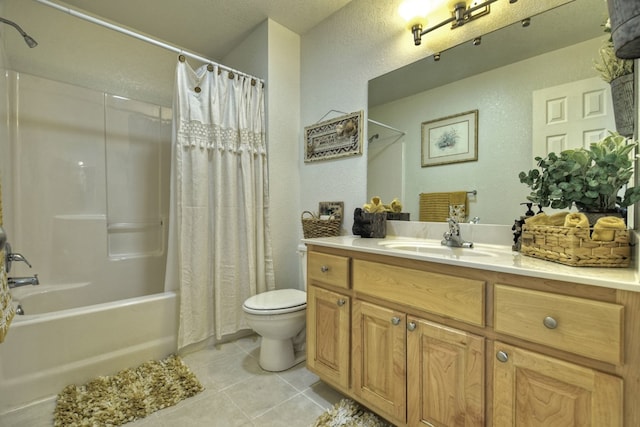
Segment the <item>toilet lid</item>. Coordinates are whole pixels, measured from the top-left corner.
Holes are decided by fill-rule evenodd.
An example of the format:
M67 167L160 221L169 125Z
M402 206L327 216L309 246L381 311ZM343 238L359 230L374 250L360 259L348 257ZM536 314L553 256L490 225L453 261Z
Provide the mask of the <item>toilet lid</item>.
M306 308L306 292L295 289L279 289L258 294L249 298L244 302L243 307L246 312L253 314L280 314L298 311Z

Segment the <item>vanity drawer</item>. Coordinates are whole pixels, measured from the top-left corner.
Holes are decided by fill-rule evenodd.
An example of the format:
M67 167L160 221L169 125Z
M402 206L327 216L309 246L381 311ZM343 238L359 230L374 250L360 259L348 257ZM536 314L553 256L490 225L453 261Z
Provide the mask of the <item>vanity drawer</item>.
M309 281L315 281L343 288L349 288L349 263L350 259L347 257L327 254L310 251L308 254L307 271Z
M355 291L436 314L460 320L468 323L484 326L484 305L485 281L465 278L360 260L353 260L353 284Z
M598 360L615 364L622 363L623 337L622 339L624 306L592 300L518 288L497 284L494 291L495 305L495 320L494 327L496 331Z

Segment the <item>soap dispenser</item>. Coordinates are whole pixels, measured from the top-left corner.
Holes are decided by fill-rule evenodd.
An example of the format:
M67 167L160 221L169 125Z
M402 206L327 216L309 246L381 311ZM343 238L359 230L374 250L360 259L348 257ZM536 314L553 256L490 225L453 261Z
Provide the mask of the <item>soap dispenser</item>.
M515 220L512 229L514 232L514 237L513 239L514 243L512 246L512 250L516 251L520 251L521 246L521 242L522 226L524 225L526 218L536 215L532 209L533 203L529 202L525 202L520 205L526 205L527 209L524 216L520 216L520 218ZM541 205L537 205L541 213L542 212Z

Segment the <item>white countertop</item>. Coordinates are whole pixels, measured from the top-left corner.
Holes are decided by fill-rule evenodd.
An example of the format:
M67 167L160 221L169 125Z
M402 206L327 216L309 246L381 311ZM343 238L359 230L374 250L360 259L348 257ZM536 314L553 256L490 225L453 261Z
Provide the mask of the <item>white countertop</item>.
M364 238L357 236L339 236L322 238L302 239L303 243L321 246L432 262L451 265L540 278L564 281L636 292L640 292L640 283L636 267L621 268L574 267L525 256L517 252L512 251L510 246L503 245L475 244L471 249L453 248L450 252L441 250L430 253L428 248L422 249L395 249L383 245L384 243L423 242L427 245L439 245L440 240L406 237L388 236L384 239Z

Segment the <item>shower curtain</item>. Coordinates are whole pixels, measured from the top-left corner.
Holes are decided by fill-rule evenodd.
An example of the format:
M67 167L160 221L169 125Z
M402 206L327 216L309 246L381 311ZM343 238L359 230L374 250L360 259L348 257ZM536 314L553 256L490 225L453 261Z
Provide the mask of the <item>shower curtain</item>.
M264 90L261 83L209 64L194 70L181 58L177 65L174 103L169 240L165 289L175 288L170 281L178 283L180 298L180 323L178 337L178 349L214 336L218 339L247 328L242 307L245 298L275 288L268 218L268 179L264 108Z

